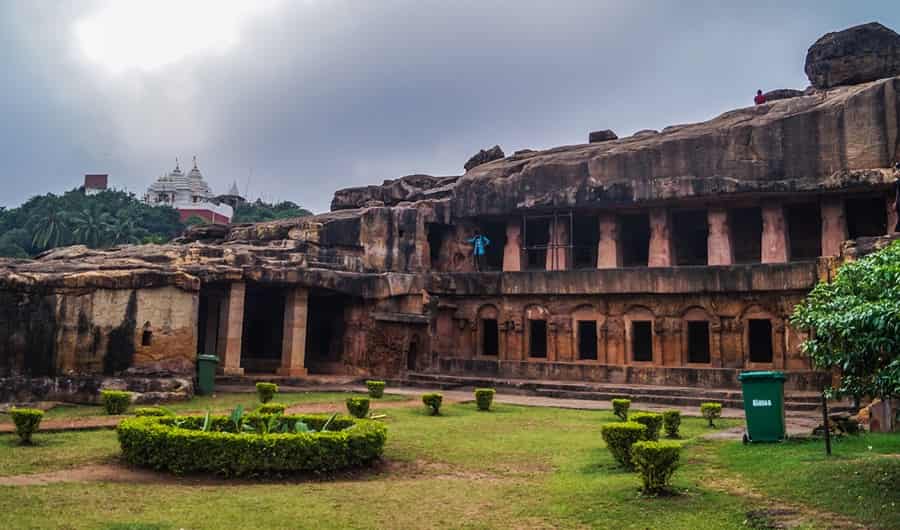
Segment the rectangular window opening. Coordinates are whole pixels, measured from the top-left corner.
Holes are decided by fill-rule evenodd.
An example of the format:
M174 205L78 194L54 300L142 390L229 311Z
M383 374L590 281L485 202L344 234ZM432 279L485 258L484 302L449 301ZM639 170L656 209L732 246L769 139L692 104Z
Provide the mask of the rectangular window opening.
M499 353L499 338L498 323L496 319L482 319L482 355L491 356L497 356Z
M677 212L672 215L675 241L674 240L675 260L677 266L689 266L708 265L708 226L707 212L703 210L695 211Z
M619 220L619 233L622 255L622 263L624 267L644 267L648 266L649 253L650 231L649 216L645 214L630 214L621 216Z
M585 360L597 360L597 322L592 320L590 321L577 321L578 343L578 348L579 358Z
M799 204L797 205L789 205L786 209L790 250L790 261L812 260L821 255L821 214L818 204Z
M529 357L546 358L547 354L547 322L544 320L529 320Z
M599 239L599 221L597 216L587 216L579 215L573 217L573 260L574 268L579 269L592 269L597 267L597 254Z
M707 321L688 321L688 363L710 363L710 347L709 324Z
M870 197L866 198L846 199L845 204L846 219L849 238L854 239L861 237L881 236L887 234L887 207L886 200L882 197Z
M772 325L770 320L766 319L751 319L749 322L749 337L748 335L750 361L756 363L771 363L773 359L772 334Z
M761 209L757 207L733 209L729 211L729 223L735 264L757 263L761 262L762 220Z
M639 362L652 362L653 358L652 337L652 321L632 321L632 344L633 360Z
M524 249L525 255L525 266L526 270L545 270L547 261L547 250L550 240L550 225L553 218L545 217L537 218L526 218L525 223Z

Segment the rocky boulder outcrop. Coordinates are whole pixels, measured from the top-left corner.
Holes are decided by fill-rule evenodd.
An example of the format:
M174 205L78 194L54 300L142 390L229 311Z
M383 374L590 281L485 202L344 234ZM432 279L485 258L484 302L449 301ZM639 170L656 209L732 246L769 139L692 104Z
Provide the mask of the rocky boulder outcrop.
M589 133L589 143L597 143L619 139L615 132L609 129L605 130L593 131Z
M805 93L804 91L792 89L774 89L776 90L771 90L763 94L766 99L766 102L771 102L779 100L803 96Z
M369 207L392 206L402 202L408 202L428 198L436 198L434 193L427 193L453 184L457 177L438 177L422 174L414 174L391 180L386 180L380 185L347 188L336 191L331 204L332 211ZM504 157L501 150L500 158Z
M842 85L858 84L888 77L900 75L900 35L880 24L873 22L826 34L815 42L809 49L806 57L805 71L812 85L817 88L824 89Z
M482 149L474 155L465 163L464 168L467 172L474 168L492 161L504 158L505 154L498 144L487 150Z

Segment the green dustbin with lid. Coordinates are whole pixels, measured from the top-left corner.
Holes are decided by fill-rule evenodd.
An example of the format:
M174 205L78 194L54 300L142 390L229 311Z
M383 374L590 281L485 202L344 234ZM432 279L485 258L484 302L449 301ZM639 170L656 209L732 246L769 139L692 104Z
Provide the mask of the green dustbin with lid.
M197 393L203 395L209 395L214 392L216 371L219 360L218 356L212 355L202 354L197 356L197 374L198 384Z
M783 372L775 371L749 371L739 374L738 378L742 384L743 401L746 421L746 431L744 435L744 442L776 442L784 440L785 434L784 382L786 378Z

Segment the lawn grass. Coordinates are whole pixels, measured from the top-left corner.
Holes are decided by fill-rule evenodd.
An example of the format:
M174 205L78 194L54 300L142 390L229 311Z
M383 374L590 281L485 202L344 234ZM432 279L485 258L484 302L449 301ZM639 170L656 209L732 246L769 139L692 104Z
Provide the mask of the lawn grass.
M65 469L92 463L114 461L120 453L115 432L110 429L91 431L73 431L57 433L36 433L33 437L34 446L21 446L17 434L0 435L0 476L7 476Z

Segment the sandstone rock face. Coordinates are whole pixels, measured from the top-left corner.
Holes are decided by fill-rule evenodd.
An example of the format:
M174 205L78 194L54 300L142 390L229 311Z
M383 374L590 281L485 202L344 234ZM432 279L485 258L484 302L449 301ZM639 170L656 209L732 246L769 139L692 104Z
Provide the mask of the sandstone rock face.
M465 163L464 168L467 172L474 168L492 161L504 158L505 154L498 144L487 150L482 149L474 155Z
M453 184L457 177L436 177L428 175L417 174L403 177L393 180L387 180L380 186L374 185L342 189L335 192L331 206L332 211L367 207L392 206L401 202L440 197L441 188Z
M619 139L615 132L609 129L605 130L593 131L589 133L589 143L596 143Z
M792 89L776 89L764 93L764 98L765 96L767 102L772 102L778 100L791 98L798 97L805 95L804 91Z
M900 35L875 22L856 26L842 31L825 34L809 48L806 58L805 71L812 85L821 89L867 82L888 77L900 75Z

